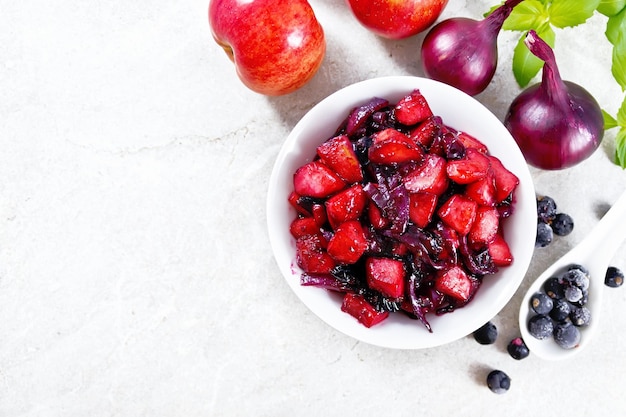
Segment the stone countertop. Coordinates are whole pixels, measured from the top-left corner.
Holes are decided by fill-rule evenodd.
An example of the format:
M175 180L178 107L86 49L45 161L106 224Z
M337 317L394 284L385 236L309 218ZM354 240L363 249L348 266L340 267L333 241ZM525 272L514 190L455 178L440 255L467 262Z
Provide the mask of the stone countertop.
M0 18L0 386L0 416L157 416L482 415L621 415L626 407L623 387L626 356L620 351L626 344L626 289L606 289L602 324L594 341L574 360L552 363L533 356L517 362L506 353L506 343L518 333L516 314L523 292L535 275L585 236L605 209L626 189L626 172L612 163L615 131L608 132L600 149L584 163L562 172L532 171L538 193L553 196L560 208L576 220L575 232L536 252L520 291L494 319L501 333L495 345L480 346L470 336L438 348L410 351L389 350L357 342L327 326L301 303L283 280L271 253L266 226L265 199L271 169L280 146L299 118L325 96L355 81L386 75L422 75L418 57L423 34L401 41L381 40L358 25L343 1L310 1L328 37L326 59L313 81L289 96L266 98L248 90L237 80L232 64L212 40L207 21L207 1L171 2L138 1L3 2ZM610 74L611 50L604 36L605 17L596 14L585 26L557 31L556 55L563 77L585 86L610 113L615 114L624 96ZM520 92L511 74L511 55L518 34L500 33L500 65L491 86L477 98L502 119L510 101ZM451 0L441 18L459 16L478 18L495 2ZM511 391L498 397L485 387L486 374L497 367L512 377ZM621 246L612 264L626 269L626 246Z

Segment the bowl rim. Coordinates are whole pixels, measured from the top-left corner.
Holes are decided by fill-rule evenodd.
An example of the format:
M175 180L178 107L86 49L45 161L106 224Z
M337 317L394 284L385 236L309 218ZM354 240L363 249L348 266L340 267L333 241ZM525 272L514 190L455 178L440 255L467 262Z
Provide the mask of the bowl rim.
M360 341L377 346L396 349L419 349L440 346L465 337L499 313L516 293L528 270L533 253L535 239L533 233L512 233L513 226L518 226L518 231L525 229L519 225L528 226L536 220L536 201L534 185L529 168L516 142L502 123L489 109L476 99L457 89L441 82L417 76L387 76L363 80L337 90L312 107L296 124L282 144L273 166L268 186L266 206L267 225L272 252L283 277L300 300L315 314L333 328ZM521 180L516 190L514 212L503 227L514 256L514 263L491 276L485 277L490 288L495 287L501 291L492 290L481 298L490 296L490 301L477 308L474 300L462 308L442 316L429 315L429 320L433 326L433 333L429 333L420 323L403 315L393 314L381 324L368 328L359 323L351 316L340 310L341 299L339 295L313 287L300 286L300 270L295 261L295 242L287 230L279 230L284 221L284 216L290 213L295 217L295 211L289 204L286 197L293 190L292 177L295 168L313 159L315 147L330 137L351 109L375 96L388 99L391 104L414 89L421 89L435 114L441 113L443 96L454 99L454 108L461 106L473 110L467 115L455 115L461 120L466 120L472 127L446 123L455 128L461 128L471 134L475 131L483 131L487 126L495 130L489 133L488 145L490 153L509 162L504 164ZM307 143L309 153L298 139L313 133L306 131L312 123L319 119L339 121L333 125L324 126L315 134L319 139L311 151L311 143ZM442 322L456 318L462 325L456 330L449 325L442 330ZM477 129L474 112L484 121L482 128ZM478 298L487 291L483 288L488 284L483 284L477 294ZM491 143L492 137L498 137L498 142ZM291 161L291 168L286 168L286 161ZM443 111L444 123L449 119ZM508 282L500 284L504 275ZM434 101L434 92L441 93ZM397 337L401 334L409 337Z

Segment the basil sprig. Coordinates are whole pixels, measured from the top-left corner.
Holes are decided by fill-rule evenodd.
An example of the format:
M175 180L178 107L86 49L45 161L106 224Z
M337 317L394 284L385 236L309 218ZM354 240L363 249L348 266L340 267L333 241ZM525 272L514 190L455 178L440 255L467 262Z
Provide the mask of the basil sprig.
M523 88L527 86L543 67L543 62L532 54L524 44L524 40L528 31L532 29L553 48L555 48L557 29L577 26L584 23L597 12L608 17L605 34L606 38L612 45L612 56L611 73L623 92L626 91L626 0L525 0L515 7L503 25L503 30L518 31L523 32L520 37L514 50L512 66L514 76L519 86ZM605 130L619 128L616 139L615 163L626 170L626 95L616 116L610 115L607 111L603 110ZM487 14L491 13L498 6L494 6Z

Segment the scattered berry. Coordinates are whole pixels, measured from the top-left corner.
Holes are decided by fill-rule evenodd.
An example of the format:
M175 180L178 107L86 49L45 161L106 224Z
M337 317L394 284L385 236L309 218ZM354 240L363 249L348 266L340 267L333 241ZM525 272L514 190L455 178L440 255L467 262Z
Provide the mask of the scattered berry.
M557 212L556 213L557 208L556 203L554 199L548 196L541 196L537 198L537 209L538 221L543 223L550 224L556 216Z
M553 302L552 298L545 293L541 292L537 292L530 298L531 308L538 314L546 315L549 314L553 307Z
M605 277L605 285L614 288L620 287L624 281L624 273L620 269L616 267L610 266L607 270Z
M590 323L591 315L589 309L583 306L584 307L575 307L571 310L570 315L570 319L573 325L580 327L586 326Z
M490 321L485 324L475 331L474 331L473 335L476 341L481 344L484 345L492 344L496 341L498 333L497 328L494 323Z
M581 307L585 306L588 302L588 291L583 291L583 294L581 299L571 304L576 307Z
M510 355L513 359L520 360L525 358L529 356L529 350L525 343L521 337L517 337L512 339L507 346L507 350Z
M581 339L581 335L579 329L570 322L563 322L556 325L554 329L554 339L559 346L565 349L571 349L577 347Z
M543 285L543 289L547 295L553 299L558 299L564 297L564 289L562 283L558 277L549 277Z
M534 337L541 340L551 337L554 329L553 323L549 316L542 315L535 315L529 320L528 325L528 329L530 334Z
M564 293L565 295L565 299L571 303L573 303L577 302L582 299L583 295L582 289L576 286L567 286Z
M563 298L559 299L555 299L553 304L553 308L550 312L549 315L554 321L559 322L566 320L570 313L571 309L570 304Z
M553 231L550 225L542 222L538 222L537 225L536 240L535 247L546 247L552 242L553 238Z
M555 234L559 236L565 236L571 233L574 227L574 222L571 216L565 213L558 213L552 222L551 226Z
M570 286L574 286L579 287L582 291L586 291L589 286L589 274L584 270L580 267L576 266L567 270L563 275L562 281Z
M511 380L507 374L502 371L498 370L493 370L488 374L487 379L487 385L491 391L497 394L502 394L508 391L510 387Z
M589 276L589 271L587 268L582 265L578 264L573 264L568 267L568 271L569 270L577 269L581 271L586 275Z
M587 270L579 265L574 265L569 267L567 271L562 276L561 280L564 287L564 298L573 305L579 307L584 306L588 300L588 291L590 282L589 279L589 274Z

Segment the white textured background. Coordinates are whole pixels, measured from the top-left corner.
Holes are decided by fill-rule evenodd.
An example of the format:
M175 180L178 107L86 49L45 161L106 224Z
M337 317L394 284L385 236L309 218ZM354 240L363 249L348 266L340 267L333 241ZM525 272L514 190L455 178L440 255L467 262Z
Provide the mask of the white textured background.
M292 95L269 99L250 92L237 80L230 61L211 39L207 18L208 2L27 0L0 0L0 417L148 416L523 415L622 415L626 407L623 391L626 336L626 288L606 291L605 319L594 342L573 361L549 363L532 356L518 363L509 357L504 346L517 333L516 312L524 289L540 270L583 237L598 220L598 214L626 188L626 173L611 163L615 132L608 133L602 147L585 163L563 172L533 172L537 192L553 196L561 208L577 221L574 233L537 252L523 286L495 320L502 334L494 346L480 346L470 337L437 349L396 352L359 343L329 328L301 304L282 279L271 254L265 223L265 197L270 170L283 140L300 117L326 95L353 82L384 75L422 75L418 56L423 34L404 41L382 41L358 25L343 1L310 1L326 32L328 50L321 70L307 86ZM613 115L624 97L610 74L610 49L603 33L606 19L598 15L583 27L558 31L556 53L563 77L583 85ZM511 54L518 35L503 31L500 37L500 68L491 86L477 98L501 118L518 90L511 74ZM450 0L442 18L461 15L478 18L495 2ZM501 397L489 392L484 382L487 371L498 367L512 376L512 389ZM613 264L626 269L626 247L620 247Z

